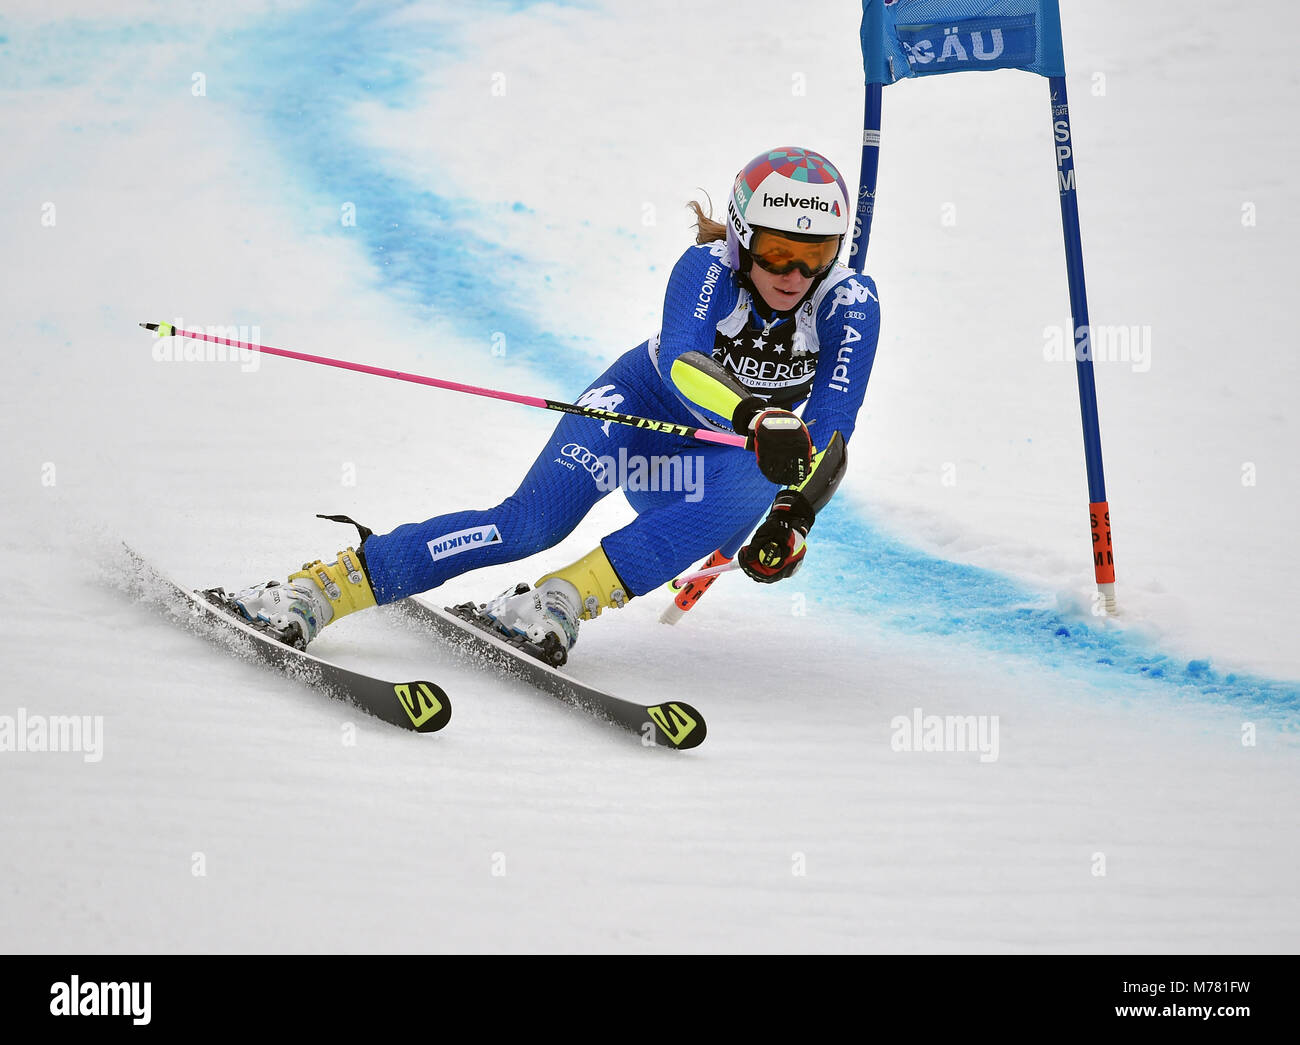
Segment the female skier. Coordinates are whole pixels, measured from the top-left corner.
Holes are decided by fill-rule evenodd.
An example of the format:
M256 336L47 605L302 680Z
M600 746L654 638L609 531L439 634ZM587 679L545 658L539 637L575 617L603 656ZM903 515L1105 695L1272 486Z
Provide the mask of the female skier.
M243 616L302 648L332 621L357 610L427 591L467 571L523 558L560 543L611 488L608 462L631 462L662 477L696 476L689 492L678 482L628 482L626 473L617 476L637 517L581 559L540 578L531 589L522 583L479 608L494 628L539 644L552 662L561 664L577 640L579 622L655 589L717 549L765 584L791 576L805 558L804 539L840 479L876 352L880 312L873 281L838 263L849 226L850 198L843 178L823 155L803 148L779 148L757 156L738 173L728 204L726 227L706 217L696 203L697 241L678 260L668 282L660 332L615 361L578 399L578 404L747 435L749 451L567 414L513 496L487 510L453 512L378 535L360 526L360 546L339 552L334 563L312 562L283 582L267 581L230 597Z

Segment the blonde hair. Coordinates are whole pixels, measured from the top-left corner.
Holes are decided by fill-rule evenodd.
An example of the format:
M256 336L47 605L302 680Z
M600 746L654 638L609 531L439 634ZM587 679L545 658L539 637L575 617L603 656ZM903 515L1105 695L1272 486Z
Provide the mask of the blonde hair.
M711 218L712 208L711 200L706 193L706 198L709 202L709 212L706 214L700 204L695 201L691 201L686 205L695 212L697 233L696 244L703 244L726 239L727 226Z

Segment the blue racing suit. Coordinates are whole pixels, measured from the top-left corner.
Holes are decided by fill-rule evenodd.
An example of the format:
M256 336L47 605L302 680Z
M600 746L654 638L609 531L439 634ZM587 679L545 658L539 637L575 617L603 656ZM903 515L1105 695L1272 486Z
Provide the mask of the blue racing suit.
M645 595L718 548L732 556L764 515L780 488L761 475L753 452L584 417L566 414L514 494L493 508L453 512L365 539L366 569L379 604L434 588L464 572L529 556L563 541L602 497L620 486L638 517L600 542L629 595ZM873 364L879 329L879 305L873 280L838 264L793 312L770 313L722 259L722 242L688 247L669 278L660 333L620 357L579 396L575 403L730 433L731 421L679 388L673 363L692 351L711 358L750 394L776 407L799 410L819 451L837 430L846 442L851 438Z

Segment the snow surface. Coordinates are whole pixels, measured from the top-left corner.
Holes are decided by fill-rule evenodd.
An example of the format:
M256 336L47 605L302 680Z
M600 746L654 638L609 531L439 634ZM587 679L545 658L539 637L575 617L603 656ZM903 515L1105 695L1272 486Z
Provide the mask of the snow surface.
M718 206L740 164L765 147L807 143L857 173L862 68L852 0L803 7L760 0L743 5L617 4L222 5L197 16L161 4L8 4L0 22L0 133L5 144L0 304L5 340L0 716L102 715L103 755L0 751L0 947L7 951L1272 952L1295 950L1300 656L1292 637L1297 585L1297 364L1289 328L1297 221L1289 175L1297 147L1276 121L1300 102L1284 49L1300 22L1292 4L1267 4L1276 33L1216 35L1214 3L1062 4L1093 323L1139 327L1150 358L1096 364L1122 617L1094 618L1074 368L1044 359L1045 328L1069 325L1045 83L1022 73L946 77L889 87L870 269L882 291L883 337L848 476L797 580L769 589L729 576L675 629L656 623L667 596L647 596L583 629L572 672L649 703L681 691L709 717L709 739L697 752L666 752L458 661L387 608L340 621L313 651L394 678L433 676L452 694L453 722L433 737L409 736L178 632L129 588L122 539L184 583L236 585L283 574L351 538L315 512L348 512L377 530L508 495L555 423L543 412L280 360L167 361L137 321L247 327L268 344L563 399L656 327L666 274L691 235L683 203L707 191ZM532 560L457 578L433 598L481 598L582 555L630 512L616 495L559 547ZM914 713L998 717L998 755L892 750L893 720Z

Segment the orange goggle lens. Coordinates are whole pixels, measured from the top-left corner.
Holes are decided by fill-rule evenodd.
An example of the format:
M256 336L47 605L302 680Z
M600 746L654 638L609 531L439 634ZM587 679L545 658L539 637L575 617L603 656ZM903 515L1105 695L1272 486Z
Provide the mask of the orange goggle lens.
M769 231L755 229L750 249L754 262L766 271L775 275L784 275L797 268L805 277L811 278L824 273L834 262L839 252L840 238L836 236L810 242L792 239Z

